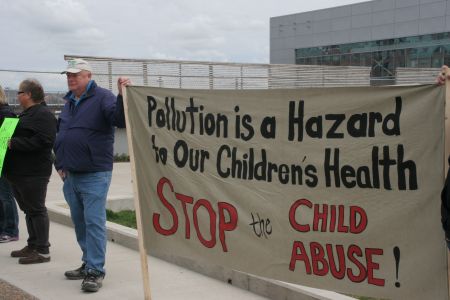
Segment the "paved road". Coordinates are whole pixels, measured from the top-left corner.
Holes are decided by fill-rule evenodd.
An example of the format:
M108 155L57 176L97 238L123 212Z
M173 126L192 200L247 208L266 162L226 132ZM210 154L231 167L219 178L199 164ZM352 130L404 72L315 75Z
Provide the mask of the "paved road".
M20 289L0 279L0 300L38 300L38 298L34 297Z

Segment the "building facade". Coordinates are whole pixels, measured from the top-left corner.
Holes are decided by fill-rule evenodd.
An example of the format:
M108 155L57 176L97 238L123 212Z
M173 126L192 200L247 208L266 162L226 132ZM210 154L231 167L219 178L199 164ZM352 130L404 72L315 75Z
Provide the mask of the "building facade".
M278 64L323 65L346 66L362 66L371 67L371 79L376 80L395 80L397 68L438 68L443 64L450 64L450 1L444 0L375 0L349 5L271 18L270 23L270 63Z

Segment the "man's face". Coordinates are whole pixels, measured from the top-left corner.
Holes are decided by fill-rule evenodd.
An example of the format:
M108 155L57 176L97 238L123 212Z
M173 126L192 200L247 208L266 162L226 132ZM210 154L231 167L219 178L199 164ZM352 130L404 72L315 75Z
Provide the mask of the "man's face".
M19 102L20 105L25 108L27 104L28 103L29 103L31 98L30 97L30 93L27 93L22 90L22 87L19 87L19 90L17 94L17 98Z
M84 92L91 78L91 76L90 72L86 71L82 71L78 73L66 73L68 86L69 90L74 93L77 97L81 96Z

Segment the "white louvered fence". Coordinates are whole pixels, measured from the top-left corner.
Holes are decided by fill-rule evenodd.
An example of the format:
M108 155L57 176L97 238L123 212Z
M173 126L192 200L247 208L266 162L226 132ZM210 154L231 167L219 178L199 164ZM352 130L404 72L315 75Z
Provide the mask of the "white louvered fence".
M65 55L65 60L76 58L82 58L89 62L93 68L94 78L98 84L115 92L117 88L115 82L119 76L128 76L134 84L139 85L172 88L197 89L269 89L332 86L360 86L379 85L383 78L370 78L371 67L342 66L293 65L257 64L164 60L144 59L131 59L100 57ZM397 68L395 80L385 81L385 84L414 84L419 83L424 84L433 83L439 68L429 68L425 69L413 68Z

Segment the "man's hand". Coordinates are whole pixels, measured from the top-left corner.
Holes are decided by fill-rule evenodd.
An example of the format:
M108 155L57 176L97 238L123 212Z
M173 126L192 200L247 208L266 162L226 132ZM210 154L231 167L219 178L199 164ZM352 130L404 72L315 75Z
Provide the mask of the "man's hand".
M450 74L448 66L444 65L441 67L441 71L439 74L436 78L436 84L439 85L444 85L446 80L450 80Z
M130 85L132 84L131 80L127 77L119 77L117 82L118 86L119 95L122 95L122 90L124 86Z
M66 176L65 172L61 169L62 170L59 170L57 171L60 177L63 181L65 180Z

